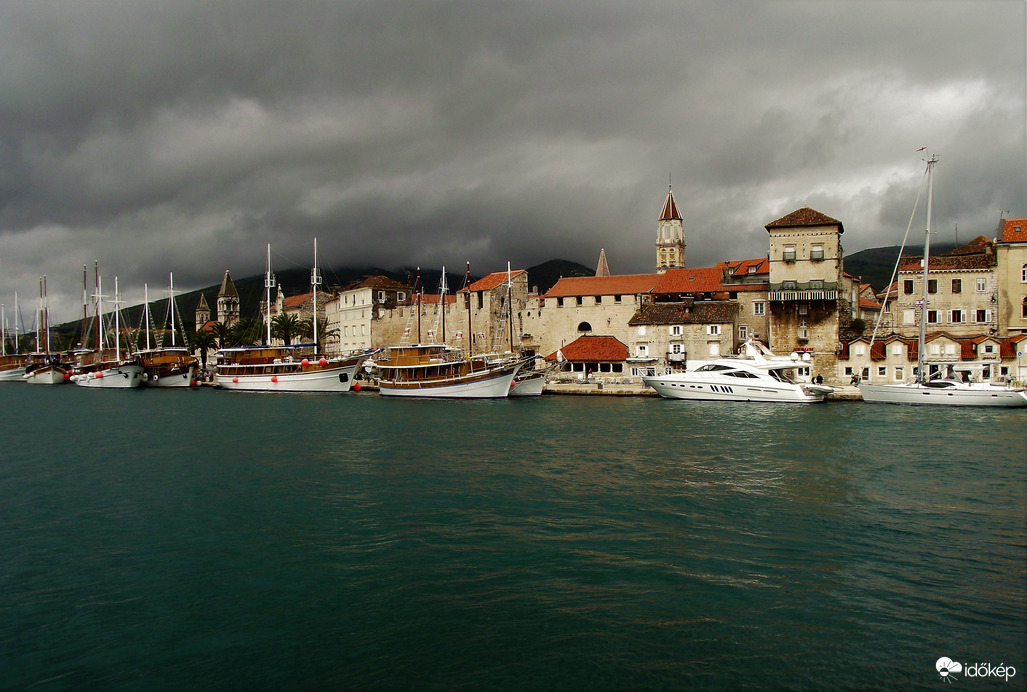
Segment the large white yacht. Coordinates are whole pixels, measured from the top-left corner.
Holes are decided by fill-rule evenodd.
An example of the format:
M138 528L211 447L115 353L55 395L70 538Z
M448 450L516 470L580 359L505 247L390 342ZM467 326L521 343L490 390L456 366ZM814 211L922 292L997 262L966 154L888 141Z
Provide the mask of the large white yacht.
M807 403L820 402L834 390L830 386L798 382L797 372L808 370L808 365L798 357L775 356L761 344L747 340L740 355L692 363L686 371L659 376L643 377L644 382L664 398L702 400Z

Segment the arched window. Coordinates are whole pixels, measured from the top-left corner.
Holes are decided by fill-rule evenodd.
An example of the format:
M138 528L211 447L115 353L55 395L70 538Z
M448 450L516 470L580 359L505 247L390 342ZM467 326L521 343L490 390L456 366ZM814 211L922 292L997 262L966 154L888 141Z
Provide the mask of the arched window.
M583 322L578 325L577 330L579 332L588 332L592 331L591 325L587 322Z
M1021 282L1026 283L1027 283L1027 263L1026 263L1022 265L1021 274Z

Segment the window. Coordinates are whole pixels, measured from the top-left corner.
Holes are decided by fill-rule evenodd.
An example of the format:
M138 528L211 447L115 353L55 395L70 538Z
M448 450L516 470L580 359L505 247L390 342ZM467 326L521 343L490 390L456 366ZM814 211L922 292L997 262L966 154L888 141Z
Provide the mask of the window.
M804 318L799 321L798 338L800 340L808 340L809 336L808 323Z
M945 344L944 351L945 355L950 356L957 354L957 344Z
M984 348L984 352L987 354L993 354L994 352L994 345L992 344L986 344Z
M748 329L747 325L739 325L738 330L738 334L739 340L744 342L748 337Z
M990 315L988 310L975 310L972 314L972 321L976 323L988 323Z
M952 293L956 294L961 292L961 279L952 279L951 288Z
M398 292L397 295L397 300L398 302L402 302L406 300L406 294L403 292Z
M903 280L903 290L904 294L908 295L912 295L914 292L914 280Z
M987 292L987 280L984 278L976 278L976 292Z
M597 307L598 306L602 304L602 296L598 295L594 297L594 303Z
M965 315L964 311L960 310L952 310L950 316L950 322L954 324L959 324L965 322Z
M782 284L782 290L797 290L797 283L794 281L783 281Z
M865 344L861 343L857 343L859 344L854 344L853 349L853 354L856 356L861 357L865 355Z
M707 333L710 335L720 335L720 325L707 325Z
M938 281L935 279L928 279L928 294L936 294L938 291Z
M756 266L749 266L747 270L749 274L755 274L757 270ZM1025 265L1025 271L1027 271L1027 265Z
M813 279L810 283L810 289L824 289L824 281L820 279Z
M892 355L899 356L903 355L903 349L901 344L897 343L892 345Z
M894 377L897 382L903 380L904 375L904 371L902 367L896 367L894 370Z
M683 348L681 344L673 344L671 347L671 353L675 354L679 354L683 353Z
M639 357L644 357L648 356L648 345L636 345L636 355Z
M1027 263L1026 263L1022 265L1021 272L1021 282L1023 283L1027 283Z
M783 260L787 262L794 262L796 259L796 247L793 243L793 245L785 245L783 251Z
M878 371L877 373L879 377L886 377L887 375L887 367L885 366L878 366Z
M756 316L763 316L765 313L765 303L758 301L753 303L753 314Z
M812 244L810 254L810 259L815 261L824 259L824 248L822 244Z
M808 306L804 304L800 304L798 307L798 314L801 315L807 315L808 313Z
M671 336L680 336L682 333L682 327L679 325L674 325L669 328L669 332Z
M936 343L929 345L928 350L929 354L933 356L939 356L941 353L941 345Z
M934 310L927 310L927 324L937 324L939 320L938 313L940 311Z
M578 324L577 331L580 332L591 332L593 327L587 322L583 322Z
M1027 318L1027 298L1024 298L1022 306L1021 317L1026 318Z

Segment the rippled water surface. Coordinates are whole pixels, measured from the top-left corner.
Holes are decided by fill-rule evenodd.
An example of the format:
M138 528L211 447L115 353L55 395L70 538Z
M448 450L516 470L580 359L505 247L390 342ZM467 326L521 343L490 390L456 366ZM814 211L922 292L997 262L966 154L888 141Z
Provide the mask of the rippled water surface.
M0 686L11 688L221 689L300 688L520 689L938 687L937 658L1016 666L1015 686L1027 680L1027 412L943 409L838 403L811 406L693 403L646 398L566 397L495 401L396 401L370 395L282 396L213 391L96 391L3 384L0 397L6 411L0 445Z

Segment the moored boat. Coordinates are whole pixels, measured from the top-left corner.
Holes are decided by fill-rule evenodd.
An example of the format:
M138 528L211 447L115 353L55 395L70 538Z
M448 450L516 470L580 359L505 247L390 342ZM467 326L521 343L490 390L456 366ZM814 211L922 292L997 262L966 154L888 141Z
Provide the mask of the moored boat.
M188 387L196 385L197 358L184 347L171 347L145 350L138 352L137 356L144 371L144 384L148 387L158 387L167 388Z
M806 369L806 364L799 360L773 354L760 344L749 341L744 344L741 355L691 363L686 371L659 376L642 377L643 382L665 398L695 400L794 403L813 403L823 401L827 395L834 391L832 386L800 382L796 376L797 371Z
M114 314L113 325L114 348L95 351L82 350L77 353L77 364L70 378L71 382L82 387L97 389L120 389L141 387L143 380L143 368L136 358L130 356L122 357L121 344L119 307L122 301L118 292L118 280L115 276ZM97 268L96 279L96 343L101 344L103 340L102 325L103 319L101 282Z
M277 392L348 392L353 385L355 376L370 352L338 357L315 356L312 344L303 345L272 347L245 347L221 349L215 355L218 387L231 390Z
M491 362L484 356L466 357L462 349L452 348L442 344L425 344L421 345L391 347L377 359L380 393L385 396L440 398L500 398L509 396L514 377L523 365L524 361Z
M9 381L22 381L24 375L26 371L26 356L22 354L0 356L0 382Z
M928 190L922 278L923 298L917 302L920 328L918 338L917 363L914 381L889 384L875 384L860 381L857 385L864 402L875 403L963 406L1008 407L1027 407L1027 392L1024 388L982 381L981 376L974 381L951 378L941 378L941 367L954 364L932 364L925 360L927 312L930 301L929 277L930 259L930 240L933 217L933 169L939 159L934 154L927 162L926 174ZM871 341L871 347L876 336L876 325L874 335Z

